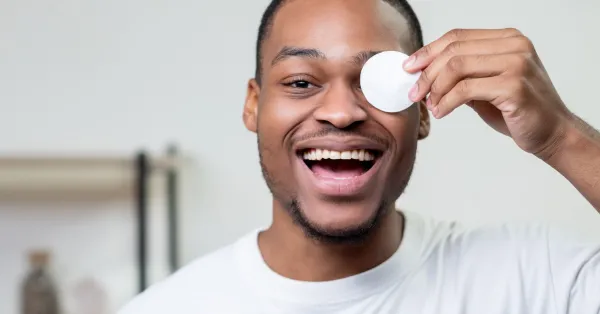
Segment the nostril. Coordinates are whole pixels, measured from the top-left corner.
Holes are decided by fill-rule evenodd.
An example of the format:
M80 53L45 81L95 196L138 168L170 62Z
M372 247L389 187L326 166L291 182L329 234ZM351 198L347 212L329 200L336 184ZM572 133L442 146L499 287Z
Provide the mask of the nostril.
M347 121L349 120L344 121L336 120L319 120L317 121L333 129L335 129L335 131L344 130L351 130L359 128L365 121L366 120L355 120Z
M367 120L368 116L366 109L360 104L361 100L354 97L352 99L348 99L344 101L339 101L331 103L325 103L319 106L313 113L314 118L319 122L329 124L339 129L346 129L359 124Z

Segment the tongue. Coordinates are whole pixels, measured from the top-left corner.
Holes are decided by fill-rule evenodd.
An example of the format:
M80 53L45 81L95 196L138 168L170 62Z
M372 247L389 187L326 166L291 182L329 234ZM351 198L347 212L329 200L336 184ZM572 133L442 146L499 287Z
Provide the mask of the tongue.
M312 165L311 169L317 176L330 178L343 179L351 178L356 177L361 175L366 171L360 161L356 160L322 160L316 162Z

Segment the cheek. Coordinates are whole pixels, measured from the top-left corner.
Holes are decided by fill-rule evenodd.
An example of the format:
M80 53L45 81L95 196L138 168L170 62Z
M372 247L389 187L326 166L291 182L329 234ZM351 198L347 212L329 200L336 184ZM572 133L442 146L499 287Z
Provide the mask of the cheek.
M289 170L291 152L289 143L287 139L291 133L300 123L306 119L307 114L310 114L310 104L302 104L302 101L292 101L281 97L265 96L259 105L258 116L258 127L259 147L265 166L269 168L273 171L284 171L282 169Z
M419 117L418 108L412 108L402 113L394 114L386 114L378 119L381 124L387 131L393 140L394 146L392 150L391 162L389 166L392 176L391 181L405 181L407 175L409 175L415 159L418 139L418 135Z
M259 128L263 136L268 136L273 143L277 143L280 147L286 149L285 145L286 139L290 133L310 115L314 106L314 100L309 99L301 100L295 100L287 98L272 92L267 92L263 99L261 99L258 112L259 118Z
M384 114L380 117L378 119L382 125L390 134L390 135L394 140L395 145L397 145L396 150L400 153L406 149L414 148L418 139L419 115L418 107L414 106L403 112L395 114Z
M265 97L264 102L260 108L261 113L269 123L277 126L283 129L290 129L297 125L309 115L312 109L314 101L310 99L300 100L292 100L274 95Z

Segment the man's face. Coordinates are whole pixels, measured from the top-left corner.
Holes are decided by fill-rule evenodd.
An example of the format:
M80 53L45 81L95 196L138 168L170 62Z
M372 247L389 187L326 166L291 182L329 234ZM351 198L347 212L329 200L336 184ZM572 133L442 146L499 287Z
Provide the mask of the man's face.
M419 122L422 117L419 106L415 105L403 112L392 114L381 112L368 103L361 92L359 79L362 66L369 57L380 51L395 50L410 53L408 27L405 19L392 7L380 0L291 0L282 7L275 17L273 26L262 48L262 79L260 87L251 80L245 112L245 121L248 128L257 132L262 166L266 181L279 205L289 211L300 224L312 234L330 237L343 237L364 233L375 225L378 217L390 210L408 182L415 159ZM397 71L403 71L400 64Z

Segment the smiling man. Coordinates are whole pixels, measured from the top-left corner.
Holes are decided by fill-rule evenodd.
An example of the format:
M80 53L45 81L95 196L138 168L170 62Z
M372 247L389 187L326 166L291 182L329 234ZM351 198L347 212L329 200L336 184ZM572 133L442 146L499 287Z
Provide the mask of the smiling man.
M595 209L600 210L600 134L568 111L555 90L531 42L517 30L454 30L424 48L419 23L410 6L402 0L290 0L272 2L265 12L258 34L256 76L249 82L243 117L246 127L257 134L262 172L273 197L273 221L270 227L254 231L231 245L201 258L133 300L120 314L197 313L356 313L497 314L600 313L600 245L580 243L543 226L500 226L466 230L455 223L440 222L396 209L393 205L408 184L414 164L418 142L429 134L429 114L442 119L462 104L468 104L494 129L512 138L519 147L555 169L574 185ZM409 94L415 104L403 112L390 114L378 110L365 100L359 82L361 68L372 55L389 50L403 52L412 56L403 66L399 65L397 71L424 72Z

